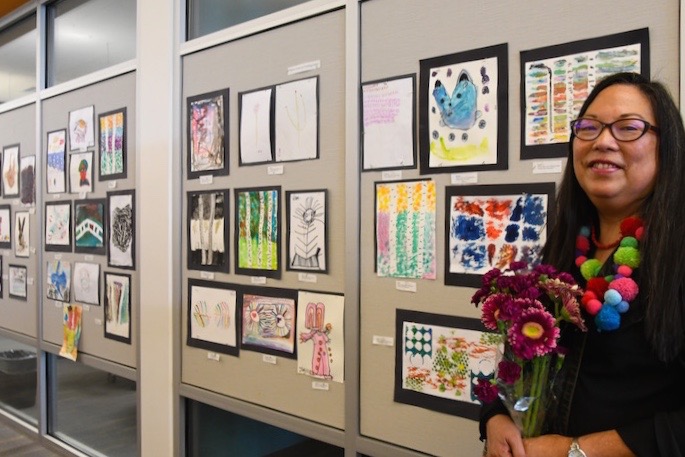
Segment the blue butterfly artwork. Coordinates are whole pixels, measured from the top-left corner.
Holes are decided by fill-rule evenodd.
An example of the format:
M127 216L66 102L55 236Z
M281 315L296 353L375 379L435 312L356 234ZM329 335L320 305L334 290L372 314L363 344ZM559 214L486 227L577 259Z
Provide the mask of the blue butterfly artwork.
M448 95L447 89L440 79L436 79L432 94L437 104L439 110L442 123L448 127L461 130L466 130L470 129L481 115L477 107L478 90L469 74L466 70L462 70L459 75L455 86L451 95Z

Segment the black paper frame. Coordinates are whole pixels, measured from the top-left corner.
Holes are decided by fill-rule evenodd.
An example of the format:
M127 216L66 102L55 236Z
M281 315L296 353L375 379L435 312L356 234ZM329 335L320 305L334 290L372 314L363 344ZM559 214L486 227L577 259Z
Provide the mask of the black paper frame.
M186 344L189 346L238 357L240 352L241 330L241 326L242 322L241 317L241 286L234 284L189 278L187 294L188 299L187 304L187 333ZM235 311L233 317L233 324L236 337L236 346L227 345L192 337L192 311L193 295L192 290L194 286L212 289L231 290L235 292L236 301L235 304Z
M136 270L136 240L137 236L136 225L136 205L135 192L134 188L129 190L126 190L107 192L107 202L106 206L107 212L106 248L108 265L110 267L131 270ZM110 216L110 212L112 207L111 203L112 197L119 196L122 195L129 195L131 199L132 214L131 221L131 231L132 235L131 244L131 265L121 265L112 263L112 250L109 245L110 245L111 237L113 232L112 225L114 222Z
M229 174L229 124L229 88L223 89L187 97L186 102L186 124L187 158L186 162L188 179L195 179L205 175L218 176L224 176ZM192 159L193 153L192 138L191 117L192 105L203 100L216 99L221 97L223 106L222 119L222 134L221 145L223 160L221 167L208 170L200 170L192 171Z
M69 208L69 215L67 219L69 224L68 231L68 245L60 244L49 244L47 240L47 232L45 234L45 251L72 252L73 221L72 217L73 213L72 202L70 201L65 201L45 202L45 230L47 231L48 212L48 208L54 206L65 206Z
M98 115L98 121L97 125L98 129L98 142L99 146L98 165L98 173L99 181L103 181L121 179L127 179L127 163L128 159L127 154L127 108L123 107L118 109L102 113ZM102 171L102 160L104 147L101 140L102 138L102 132L101 123L104 118L116 115L120 113L123 115L122 149L122 171L117 173L103 174Z
M129 344L131 344L132 338L132 321L134 316L133 309L133 305L131 299L132 295L132 275L126 273L114 272L103 272L104 286L105 291L104 292L103 309L104 317L103 315L104 326L103 324L105 338ZM126 337L112 333L108 329L106 314L109 306L107 294L107 280L108 276L120 276L128 278L128 312L129 316L128 325L128 336Z
M218 190L192 191L187 192L187 269L192 270L212 271L228 273L230 269L230 264L229 260L230 252L230 247L229 228L231 224L230 211L229 189L216 189ZM223 259L221 263L212 265L205 265L197 258L201 256L201 252L199 255L191 249L191 222L194 208L193 203L194 199L203 194L221 194L223 198L223 209L224 227L223 231L224 241L224 248Z
M324 274L328 273L329 247L328 233L329 233L328 189L314 189L310 190L286 191L285 195L286 207L286 218L288 225L286 232L286 255L287 257L286 270L291 271L298 271L316 274L320 273ZM291 234L293 229L290 225L291 211L291 196L298 194L308 194L310 193L323 193L324 197L324 230L323 251L325 268L321 269L306 268L300 267L295 267L291 265L291 252L290 248Z
M107 199L90 199L74 200L73 217L74 245L74 252L80 253L104 255L106 253L108 241L108 231L109 227L108 216L109 209L108 208ZM87 246L79 246L77 242L77 236L78 228L76 220L79 206L90 205L91 203L99 206L102 210L103 217L102 224L103 233L102 234L102 246L91 247Z

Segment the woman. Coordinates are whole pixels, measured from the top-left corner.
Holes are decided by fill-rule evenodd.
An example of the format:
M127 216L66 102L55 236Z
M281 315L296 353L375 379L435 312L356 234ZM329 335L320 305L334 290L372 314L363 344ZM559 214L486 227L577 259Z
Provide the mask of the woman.
M685 457L685 221L685 130L677 107L664 87L637 74L621 73L606 78L598 83L582 107L578 119L572 123L569 157L557 198L557 222L543 251L543 261L573 274L585 287L587 272L579 273L586 258L577 259L576 241L580 233L589 246L585 256L596 259L604 265L591 278L614 274L621 263L613 255L622 237L621 222L637 216L645 226L639 243L640 263L634 271L627 270L640 289L617 318L608 321L585 314L588 333L579 333L568 327L561 341L569 350L563 369L565 376L556 418L550 434L524 440L502 406L485 409L481 421L481 432L487 435L487 456L544 457L612 457L616 456Z

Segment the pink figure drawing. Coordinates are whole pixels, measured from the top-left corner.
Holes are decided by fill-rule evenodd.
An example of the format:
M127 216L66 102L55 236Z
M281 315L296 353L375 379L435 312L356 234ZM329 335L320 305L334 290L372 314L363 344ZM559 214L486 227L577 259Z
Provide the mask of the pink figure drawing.
M315 346L312 354L311 371L311 375L327 379L332 379L330 368L330 360L331 356L328 344L330 340L329 336L332 326L329 322L324 326L325 305L321 302L317 303L309 303L306 308L305 319L305 327L310 331L300 333L300 341L305 342L311 340Z

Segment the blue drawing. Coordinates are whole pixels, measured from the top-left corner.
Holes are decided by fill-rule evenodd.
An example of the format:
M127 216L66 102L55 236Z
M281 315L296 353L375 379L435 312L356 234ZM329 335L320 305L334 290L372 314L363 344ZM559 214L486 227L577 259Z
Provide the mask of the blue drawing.
M435 81L434 89L432 94L436 101L439 109L442 121L446 126L457 129L464 130L468 130L475 124L476 120L482 114L477 109L477 99L478 91L470 76L466 70L462 70L458 76L457 83L450 98L445 87L439 79Z

